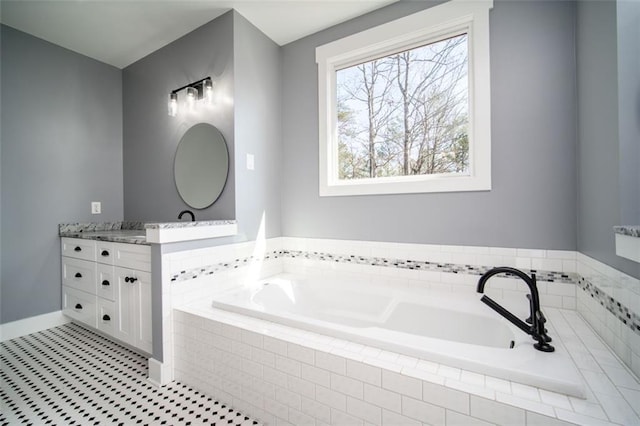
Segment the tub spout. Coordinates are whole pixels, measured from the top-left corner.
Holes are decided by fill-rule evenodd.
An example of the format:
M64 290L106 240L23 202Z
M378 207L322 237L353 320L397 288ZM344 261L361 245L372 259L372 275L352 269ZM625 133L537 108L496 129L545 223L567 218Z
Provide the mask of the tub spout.
M492 299L485 295L480 300L519 328L524 332L532 336L533 339L538 341L533 346L540 351L549 352L554 351L554 347L548 344L552 339L546 334L544 324L546 320L540 308L539 295L537 287L535 273L530 277L523 272L517 269L508 267L496 267L483 274L478 282L477 289L477 293L484 293L484 289L487 282L492 276L503 273L508 273L516 276L523 280L529 288L530 294L526 296L529 300L531 326L521 320Z

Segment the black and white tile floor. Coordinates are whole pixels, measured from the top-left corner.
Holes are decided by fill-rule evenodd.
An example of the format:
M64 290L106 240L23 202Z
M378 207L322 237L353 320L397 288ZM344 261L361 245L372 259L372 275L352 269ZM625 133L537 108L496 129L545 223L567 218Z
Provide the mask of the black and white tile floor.
M145 357L73 323L3 342L0 349L0 425L217 425L248 426L260 423L213 399L178 382L158 388L146 382L147 364Z

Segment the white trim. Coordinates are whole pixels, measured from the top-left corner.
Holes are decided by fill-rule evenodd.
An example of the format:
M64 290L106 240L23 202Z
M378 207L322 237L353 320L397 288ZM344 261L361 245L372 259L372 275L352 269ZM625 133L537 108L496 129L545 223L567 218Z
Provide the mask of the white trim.
M619 234L615 234L616 255L622 257L635 261L640 263L640 238L634 237L627 235Z
M153 358L148 358L148 376L147 381L157 387L163 386L173 381L173 375L172 366L165 363L160 362Z
M489 37L489 11L493 6L493 0L463 1L454 0L315 48L318 67L319 119L319 192L321 196L468 191L482 191L491 189L491 135ZM469 175L404 176L390 179L361 179L350 181L338 181L336 170L337 128L335 121L335 72L339 69L366 59L387 54L401 48L421 43L463 29L469 36L469 78L470 118L469 125L470 149L469 156L471 169Z
M184 227L170 228L146 228L146 242L159 244L213 238L237 235L238 227L236 223L228 224L229 223L221 224L205 226Z
M62 311L56 311L50 313L39 315L3 324L0 324L0 341L4 341L19 337L44 330L71 322L71 319L62 314Z

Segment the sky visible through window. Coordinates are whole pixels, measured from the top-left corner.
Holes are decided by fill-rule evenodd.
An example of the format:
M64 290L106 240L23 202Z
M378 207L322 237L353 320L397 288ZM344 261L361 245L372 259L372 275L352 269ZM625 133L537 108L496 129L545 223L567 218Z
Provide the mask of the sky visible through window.
M461 34L429 44L383 57L336 71L338 143L338 179L346 180L414 175L449 174L469 175L469 133L468 34Z

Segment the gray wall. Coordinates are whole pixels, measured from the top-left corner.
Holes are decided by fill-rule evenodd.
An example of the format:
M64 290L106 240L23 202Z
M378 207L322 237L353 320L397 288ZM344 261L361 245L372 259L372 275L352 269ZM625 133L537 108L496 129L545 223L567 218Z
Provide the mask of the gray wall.
M630 192L624 195L620 192L618 97L618 91L616 3L605 1L579 1L577 5L577 30L576 34L577 56L578 124L579 145L577 150L578 166L578 250L587 255L633 276L640 278L640 268L638 264L615 255L615 240L612 226L621 224L621 197L634 195ZM635 181L635 191L638 191L639 181Z
M236 166L236 211L241 239L253 240L257 237L276 237L281 235L281 177L280 173L282 160L281 125L281 71L280 48L237 12L234 12L234 66L236 83L234 100L235 104ZM246 170L246 154L253 154L255 159L255 170Z
M283 49L283 159L282 212L283 234L289 236L429 243L557 249L576 249L576 167L575 163L576 117L574 22L575 5L571 2L497 1L491 14L492 173L493 189L489 192L338 197L318 197L318 147L317 68L315 62L315 47L428 6L425 2L401 2L287 45Z
M618 97L619 153L620 181L620 224L640 225L640 219L640 53L640 2L628 1L617 1L617 20Z
M59 222L121 220L123 212L122 176L122 107L120 70L7 27L1 26L1 141L2 145L1 174L2 233L1 304L0 319L2 323L60 310L61 302L60 273L60 243L57 235ZM90 215L90 201L101 201L103 214Z
M235 219L235 167L231 160L227 184L219 199L210 207L200 210L191 209L180 198L174 182L173 165L177 146L184 133L193 125L200 122L206 122L218 127L228 143L230 159L234 158L235 148L233 100L234 86L233 13L229 12L125 68L123 74L124 216L126 220L157 221L175 221L180 211L187 208L193 210L197 220L224 219ZM210 75L221 100L209 108L202 108L192 112L181 110L176 118L168 116L167 105L169 92Z

